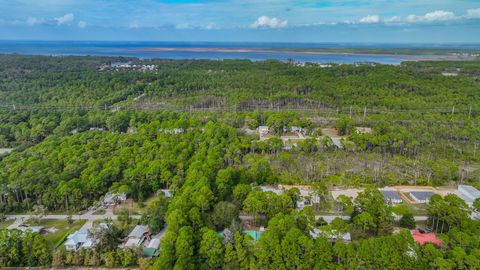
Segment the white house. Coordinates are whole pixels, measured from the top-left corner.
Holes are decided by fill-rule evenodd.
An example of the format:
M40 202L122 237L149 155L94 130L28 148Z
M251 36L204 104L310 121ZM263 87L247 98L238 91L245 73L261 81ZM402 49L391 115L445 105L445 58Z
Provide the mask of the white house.
M258 127L258 131L261 137L262 136L263 136L269 133L269 127L267 126L260 126Z
M80 229L75 232L67 237L67 239L64 244L66 250L76 250L82 248L88 248L93 246L93 242L90 238L87 229Z
M284 191L285 190L269 186L259 186L259 187L263 192L267 192L269 191L273 192L278 195L282 194Z
M91 248L95 246L98 240L94 239L93 239L92 235L89 231L89 230L85 228L81 228L72 234L70 234L64 244L66 250L76 250L82 248ZM100 223L97 228L91 229L92 230L101 230L109 228L111 225L111 223Z
M317 228L313 228L312 232L311 230L310 232L310 236L315 239L316 239L321 236L325 238L327 240L332 242L336 242L339 240L345 242L351 242L351 235L349 232L343 233L339 233L338 234L336 230L327 231L329 230L324 230Z
M480 198L480 191L474 187L473 186L465 185L460 185L458 186L457 195L462 199L471 207L476 199Z

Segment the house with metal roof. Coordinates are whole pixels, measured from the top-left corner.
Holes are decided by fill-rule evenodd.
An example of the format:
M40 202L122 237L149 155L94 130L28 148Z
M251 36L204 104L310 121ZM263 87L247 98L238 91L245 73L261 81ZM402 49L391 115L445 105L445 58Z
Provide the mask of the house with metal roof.
M273 192L278 195L282 194L284 191L285 190L281 189L275 187L269 186L259 186L260 189L264 192Z
M111 193L109 192L105 194L103 202L104 205L115 205L126 200L127 199L127 195L124 193Z
M88 230L82 228L71 234L67 237L67 239L64 244L66 250L76 250L82 248L88 248L93 246L93 242L88 233Z
M111 223L101 223L97 226L99 227L94 228L89 231L88 229L84 228L82 228L73 233L68 236L66 241L64 243L66 250L77 250L81 248L92 248L96 245L98 241L97 240L93 238L93 236L90 232L90 231L97 230L101 230L109 228L111 225Z
M479 198L480 198L480 191L474 187L473 186L465 185L459 185L456 194L468 204L466 205L472 206L474 201Z
M403 201L398 191L394 190L381 190L381 192L383 196L386 203L390 205L393 205L402 203Z
M145 257L154 257L158 256L160 243L160 239L156 238L152 238L148 244L143 248L142 252L142 256Z
M431 191L411 191L409 194L412 199L414 200L418 203L428 203L431 196L433 196L435 193Z
M45 231L44 227L42 226L28 226L23 224L15 228L23 232L30 231L37 233L44 233Z
M129 235L128 235L126 243L123 245L124 247L133 248L141 246L145 241L146 240L150 238L150 233L149 229L147 225L136 225Z

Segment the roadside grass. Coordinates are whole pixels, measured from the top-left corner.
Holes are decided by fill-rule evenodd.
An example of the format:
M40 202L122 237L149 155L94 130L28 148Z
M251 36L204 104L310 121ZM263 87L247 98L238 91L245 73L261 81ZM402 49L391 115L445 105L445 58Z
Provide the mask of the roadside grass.
M4 229L8 227L9 226L14 223L14 220L4 220L6 221L0 222L0 229Z
M48 233L44 235L46 240L52 248L56 248L58 246L63 243L67 236L72 233L81 228L86 222L86 220L74 220L71 225L67 220L45 219L39 222L39 224L34 224L38 226L42 226L46 229L52 228L54 227L57 231L53 233ZM31 224L27 221L26 223L29 225L35 225Z
M95 215L103 215L107 212L106 211L105 209L98 209L100 210L97 210L91 214Z

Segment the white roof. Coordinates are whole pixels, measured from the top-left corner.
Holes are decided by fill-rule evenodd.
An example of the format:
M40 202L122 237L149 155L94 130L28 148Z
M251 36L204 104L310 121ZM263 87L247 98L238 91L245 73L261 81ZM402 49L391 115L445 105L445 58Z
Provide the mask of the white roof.
M341 142L340 138L332 137L330 137L333 144L339 148L343 148L343 146Z
M41 226L19 226L17 229L24 232L26 231L30 231L34 232L39 233L43 230L43 227Z
M161 189L162 192L166 198L170 198L173 197L172 192L171 194L170 189Z
M329 239L335 240L336 242L337 234L337 230L325 231L318 228L314 228L311 232L310 230L310 235L315 239L319 237L321 235ZM351 241L351 235L348 231L347 233L342 233L338 235L339 238L344 241L349 242Z
M261 186L259 187L263 192L267 192L270 191L276 193L278 195L282 194L283 192L283 190L273 187L267 186Z
M93 247L94 246L94 242L88 234L88 230L83 228L82 228L73 233L68 236L66 242L63 244L66 246L77 246L87 248Z
M104 199L104 203L114 203L118 200L119 201L125 201L126 199L126 194L124 193L111 193L109 192L105 194Z

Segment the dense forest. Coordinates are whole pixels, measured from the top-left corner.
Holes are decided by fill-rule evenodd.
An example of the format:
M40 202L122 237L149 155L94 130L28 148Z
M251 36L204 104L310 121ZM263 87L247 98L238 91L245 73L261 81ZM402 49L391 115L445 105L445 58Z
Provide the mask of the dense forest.
M136 201L145 202L161 189L169 188L175 196L154 203L142 220L156 231L168 225L158 259L150 261L139 259L142 269L476 269L480 266L480 222L469 219L470 209L456 196L432 198L425 211L443 241L442 247L415 244L409 232L393 233L393 226L412 228L411 213L403 211L399 222L392 218L399 210L386 204L376 188L391 185L455 185L464 182L480 188L480 61L460 61L405 62L398 66L370 64L321 66L316 64L272 61L222 60L147 60L100 57L61 57L1 55L0 63L0 148L13 149L9 154L0 154L0 211L5 214L32 210L34 205L42 205L49 211L80 211L88 208L109 191L125 192ZM109 248L81 253L47 252L39 235L12 233L0 229L1 247L0 266L29 266L44 265L129 266L137 263L138 254ZM272 192L261 192L257 186L280 184L311 184L322 199L316 209L295 210L298 194L295 190L279 195ZM314 239L310 233L314 226L337 233L352 231L354 242L333 244L321 237ZM333 201L327 194L330 187L366 187L365 192L353 201ZM351 218L351 223L338 218L328 225L315 218L315 213L332 205L340 205ZM239 213L251 215L257 225L267 227L264 235L256 241L242 232ZM292 126L305 128L306 138L290 148L280 138ZM113 67L111 63L128 62L137 65L156 65L154 70L143 71ZM271 127L272 136L261 141L254 129L264 125ZM341 137L341 147L336 146L327 133L335 127ZM28 253L32 246L38 246L38 253L30 254L28 262L17 258ZM373 132L357 133L355 127L369 127ZM443 76L443 72L457 72L457 76Z

